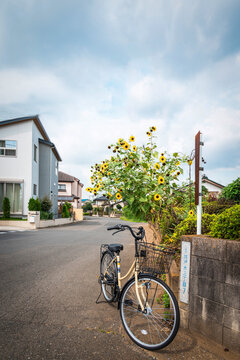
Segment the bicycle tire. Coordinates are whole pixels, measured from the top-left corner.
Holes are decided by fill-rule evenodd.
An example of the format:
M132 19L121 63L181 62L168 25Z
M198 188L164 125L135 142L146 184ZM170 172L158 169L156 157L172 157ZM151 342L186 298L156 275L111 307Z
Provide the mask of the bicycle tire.
M130 279L123 288L119 303L121 319L125 330L130 338L139 346L149 350L157 350L165 347L171 343L177 334L180 322L180 314L178 304L175 296L170 288L161 280L149 274L139 275L139 285L142 285L139 291L141 295L141 299L143 299L142 295L145 294L146 300L143 304L145 307L145 313L142 312L135 290L135 278Z
M101 282L102 290L104 297L107 302L112 302L115 300L117 293L117 288L116 290L117 282L117 268L115 260L110 266L108 270L108 278L104 278L104 275L106 270L113 259L114 257L113 253L109 251L107 251L103 253L101 260L100 268L101 278Z

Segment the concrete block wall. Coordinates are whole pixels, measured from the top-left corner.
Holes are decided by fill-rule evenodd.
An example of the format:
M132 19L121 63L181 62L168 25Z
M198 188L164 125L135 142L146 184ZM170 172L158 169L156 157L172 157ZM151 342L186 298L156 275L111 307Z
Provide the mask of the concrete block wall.
M240 242L199 236L183 236L182 240L191 242L190 284L189 299L189 304L180 303L183 326L197 331L229 349L240 352Z

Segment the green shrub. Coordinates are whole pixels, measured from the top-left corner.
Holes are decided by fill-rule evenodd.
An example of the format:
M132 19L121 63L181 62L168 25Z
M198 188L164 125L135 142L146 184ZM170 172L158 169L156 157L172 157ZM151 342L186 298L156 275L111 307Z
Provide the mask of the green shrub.
M5 197L3 200L3 217L8 219L9 217L10 219L10 203L9 198Z
M178 225L176 227L174 233L172 237L175 242L179 240L182 235L191 235L196 234L197 230L197 217L196 215L194 216L189 216L185 219ZM208 214L203 214L202 217L202 234L207 234L209 233L211 228L211 224L215 218L217 216L213 214L212 215Z
M93 208L91 203L90 202L86 202L83 206L84 207L82 207L85 212L89 211L90 209L90 212Z
M228 209L227 209L216 217L212 223L211 225L211 229L210 234L211 236L220 238L236 240L236 239L240 240L240 205L236 205L232 207Z
M233 200L239 203L240 201L240 177L238 178L228 185L222 190L221 197L222 197L228 200Z
M34 199L33 197L29 199L28 206L28 210L31 211L40 211L41 209L41 204L39 199L38 198Z
M52 203L48 196L44 196L42 200L41 201L41 210L44 212L48 212L49 214L49 212L52 207Z
M68 205L67 203L64 203L62 209L62 217L65 218L69 218L70 216Z
M204 201L202 205L203 209L203 213L212 214L219 214L226 210L226 209L231 207L236 204L234 200L228 200L224 198L220 198L214 201Z
M43 220L48 220L53 219L53 214L51 213L49 213L45 211L41 211L40 214L40 219Z

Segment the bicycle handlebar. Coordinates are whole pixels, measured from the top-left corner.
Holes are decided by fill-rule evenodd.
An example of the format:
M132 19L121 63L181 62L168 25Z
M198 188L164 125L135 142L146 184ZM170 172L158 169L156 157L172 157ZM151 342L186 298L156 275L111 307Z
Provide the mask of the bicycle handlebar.
M130 226L126 225L123 225L119 224L117 225L112 227L108 227L107 230L114 230L123 231L127 229L131 232L132 236L137 240L141 240L143 239L145 235L145 231L143 227L139 227L138 230L139 230L137 234L135 234L133 230Z

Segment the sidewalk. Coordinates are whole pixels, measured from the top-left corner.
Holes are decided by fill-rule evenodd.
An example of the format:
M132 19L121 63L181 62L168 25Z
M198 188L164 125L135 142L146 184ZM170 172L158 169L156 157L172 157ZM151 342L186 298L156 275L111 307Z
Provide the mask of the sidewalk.
M154 359L159 360L224 360L239 360L239 354L234 353L226 349L224 350L221 346L201 335L196 333L190 332L188 330L180 329L176 337L172 343L167 347L161 350L154 352L144 351ZM123 335L130 346L131 341L127 339L127 335Z

